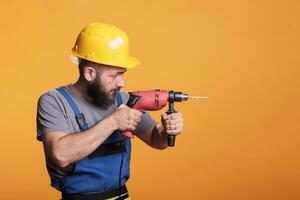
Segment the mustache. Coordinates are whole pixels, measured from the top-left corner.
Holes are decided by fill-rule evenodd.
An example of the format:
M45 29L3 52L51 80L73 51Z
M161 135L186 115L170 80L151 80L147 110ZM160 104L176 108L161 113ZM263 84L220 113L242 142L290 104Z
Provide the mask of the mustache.
M114 91L117 92L121 90L121 87L118 87L112 90L110 91Z

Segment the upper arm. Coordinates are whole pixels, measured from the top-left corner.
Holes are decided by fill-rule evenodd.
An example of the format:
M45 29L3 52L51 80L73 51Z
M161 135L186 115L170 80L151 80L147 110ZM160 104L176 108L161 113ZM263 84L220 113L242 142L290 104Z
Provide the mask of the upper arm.
M141 120L138 124L135 131L133 132L137 137L150 146L152 146L152 139L153 131L155 131L156 123L156 121L152 118L148 112L143 112L141 119Z
M148 133L152 131L153 127L155 127L156 123L156 121L152 118L148 112L143 112L142 116L141 117L141 121L138 123L135 131L133 131L133 134L139 136L137 135Z
M40 97L38 102L37 113L37 139L43 142L44 150L47 155L51 158L54 163L57 163L57 154L59 151L59 140L70 132L67 121L67 116L63 109L64 108L61 101L57 98L51 94L47 93Z
M67 135L67 133L61 132L49 132L45 133L42 137L42 140L45 150L47 150L47 152L52 152L58 142L63 136Z
M40 97L40 98L38 102L36 123L37 121L37 138L38 140L42 140L42 136L47 133L54 132L58 132L69 133L69 129L67 121L67 116L65 112L63 110L63 105L54 97L47 93ZM52 135L54 134L49 134Z
M60 140L60 139L69 134L62 132L47 132L41 138L43 143L44 151L47 156L53 163L55 165L61 169L62 171L67 170L68 170L69 163L67 165L66 163L63 156L62 156L64 151L68 151L68 147L67 149L63 148L62 147Z

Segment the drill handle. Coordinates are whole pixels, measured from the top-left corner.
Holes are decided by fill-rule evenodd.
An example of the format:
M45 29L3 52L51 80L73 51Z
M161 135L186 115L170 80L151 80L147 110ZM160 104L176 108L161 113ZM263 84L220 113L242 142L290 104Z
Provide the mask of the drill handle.
M168 134L168 139L167 137L168 141L168 146L172 147L175 146L175 141L176 137L177 136L173 135ZM172 101L173 102L169 102L169 110L165 113L169 115L170 115L170 114L178 112L174 109L174 102Z
M142 97L134 95L130 95L129 98L128 103L127 101L127 106L131 108L134 108L137 103L140 99ZM132 138L135 136L131 133L133 132L128 131L124 131L120 133L122 134L121 135L126 138Z

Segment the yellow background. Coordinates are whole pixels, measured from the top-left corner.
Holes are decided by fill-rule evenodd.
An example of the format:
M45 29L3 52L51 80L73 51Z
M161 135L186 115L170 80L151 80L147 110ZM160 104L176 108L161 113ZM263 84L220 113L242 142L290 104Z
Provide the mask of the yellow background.
M157 151L149 148L134 138L131 177L128 184L132 200L163 199L247 200L293 200L300 199L300 165L299 88L300 4L298 0L218 0L170 0L142 1L58 0L22 1L10 0L0 2L0 21L1 35L0 39L1 93L1 138L0 193L1 199L59 199L59 193L50 187L41 144L35 140L36 134L35 124L36 104L39 96L46 91L75 81L77 77L77 67L69 61L69 54L79 32L87 23L95 21L115 24L127 32L131 40L131 53L142 61L140 67L127 71L125 90L148 89L174 89L193 95L209 95L209 101L200 101L192 100L174 105L185 115L185 130L177 139L176 147L165 151ZM156 112L152 114L157 120L160 112Z

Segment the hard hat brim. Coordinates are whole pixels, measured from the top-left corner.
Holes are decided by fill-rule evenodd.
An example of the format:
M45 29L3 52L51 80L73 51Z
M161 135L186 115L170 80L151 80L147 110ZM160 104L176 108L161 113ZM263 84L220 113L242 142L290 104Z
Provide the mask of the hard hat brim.
M118 63L116 63L116 65L112 63L113 66L121 67L130 69L135 67L140 64L140 61L137 59L133 57L129 56L128 56L126 60L125 58L125 60Z
M73 49L72 52L73 56L87 60L93 62L100 64L108 65L118 67L130 69L135 67L140 64L140 61L137 59L131 56L129 56L124 59L120 60L116 60L108 62L100 59L91 59L83 57L78 54ZM74 63L73 60L72 62Z

